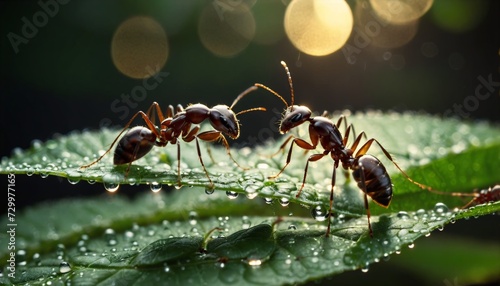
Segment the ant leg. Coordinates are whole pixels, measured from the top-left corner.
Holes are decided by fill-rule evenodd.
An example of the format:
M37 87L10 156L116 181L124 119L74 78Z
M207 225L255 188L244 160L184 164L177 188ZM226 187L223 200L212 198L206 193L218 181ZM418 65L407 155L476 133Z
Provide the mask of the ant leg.
M245 168L243 167L235 160L230 151L230 147L228 142L226 138L224 137L220 131L212 130L208 131L206 131L199 134L198 135L197 137L204 141L209 142L218 141L216 140L221 140L224 147L225 147L226 151L227 154L236 165L240 168L244 170L248 170L250 168Z
M167 118L172 118L175 114L174 109L172 105L169 105L166 110Z
M374 238L373 237L373 231L371 225L370 217L371 217L367 195L366 183L364 173L365 175L364 168L360 162L358 166L361 170L360 171L361 179L360 181L361 185L362 186L360 186L364 194L364 204L366 211L370 237Z
M214 184L210 177L208 172L206 168L201 155L201 151L198 138L203 139L201 140L207 141L202 138L204 136L198 137L201 135L203 135L203 133L197 134L199 132L200 128L199 126L195 126L185 135L181 138L186 142L190 142L195 139L196 144L197 152L201 165L209 181L212 188L214 187Z
M324 153L314 154L309 157L306 163L302 184L300 188L298 193L297 193L296 197L297 199L300 195L304 187L307 175L308 167L309 163L312 162L319 160L329 153L326 150Z
M278 151L267 157L270 158L271 158L275 156L279 153L283 151L285 147L289 142L291 140L295 138L294 135L289 135L287 138L282 144L278 150Z
M267 178L272 179L277 178L285 169L289 164L291 160L292 150L294 146L294 143L298 146L302 148L302 149L311 150L315 149L317 147L314 145L309 143L302 139L298 138L294 138L290 146L290 147L286 161L285 165L284 166L276 175L270 176Z
M331 225L331 216L333 208L334 192L334 188L336 184L336 170L338 167L338 161L335 161L333 168L331 183L331 189L329 201L329 207L328 222L327 231L325 236L328 237L330 233Z
M177 144L177 157L178 161L177 168L178 177L177 184L179 188L182 186L181 181L180 167L181 163L181 156L180 143L177 139L176 146Z
M151 106L147 109L146 114L148 118L151 118L152 123L155 124L155 118L154 114L150 114L156 110L156 114L161 124L165 118L158 103L157 102L153 102Z
M367 141L358 151L355 156L356 158L363 155L368 151L371 146L373 142L377 143L379 147L380 147L384 154L396 167L403 175L407 180L423 189L433 193L444 195L459 196L476 196L475 194L471 193L448 192L444 192L436 190L424 184L418 182L412 179L395 161L389 153L376 139L372 138ZM359 138L362 134L357 137Z
M138 111L128 122L118 135L113 141L108 149L97 159L89 164L80 166L80 168L84 169L90 167L100 161L112 148L116 143L120 137L127 129L131 124L136 117L140 115L143 119L145 122L147 126L153 133L156 137L159 137L160 135L155 126L148 116L147 114L146 114L142 111ZM155 101L152 105L158 105Z
M203 162L202 155L201 157L201 152L199 144L199 141L197 136L193 137L195 138L196 146L199 159L203 169L210 183L210 188L212 189L214 188L214 184L210 177L206 168Z

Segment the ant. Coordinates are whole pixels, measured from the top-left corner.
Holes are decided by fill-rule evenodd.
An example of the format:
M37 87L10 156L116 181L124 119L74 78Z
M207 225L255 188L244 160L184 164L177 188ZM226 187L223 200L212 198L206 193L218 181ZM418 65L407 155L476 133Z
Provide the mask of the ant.
M291 104L289 105L283 97L265 85L259 83L253 84L268 91L276 96L285 103L286 109L279 126L280 133L285 134L294 128L308 122L310 143L303 139L290 135L281 146L280 151L292 140L285 165L276 175L269 177L270 179L278 177L290 163L294 144L307 151L316 149L319 143L325 150L321 153L310 155L306 162L302 184L296 196L298 199L304 187L309 163L319 160L325 156L330 155L334 162L329 203L329 215L331 215L333 204L333 198L336 175L336 169L341 165L346 172L351 170L354 179L364 195L364 206L366 210L370 237L374 237L370 221L370 212L368 202L368 195L376 203L384 208L388 208L393 196L393 188L390 177L385 167L379 159L367 153L373 143L377 144L386 156L408 180L421 188L435 193L453 195L463 195L458 193L447 193L436 191L429 187L413 180L404 172L378 140L372 138L368 140L355 152L362 138L366 136L364 130L356 137L350 148L347 147L348 139L352 128L354 134L354 128L352 124L346 127L344 136L340 133L339 128L343 121L346 126L348 121L342 115L335 125L330 119L326 118L326 112L321 116L312 116L312 112L308 107L301 105L294 105L294 92L291 75L285 62L281 60L281 64L286 70L291 93ZM331 221L329 218L326 236L330 235L330 227Z
M175 113L173 106L169 105L166 112L167 116L164 116L158 103L154 101L148 109L146 113L139 111L133 116L114 140L108 150L96 160L87 165L81 166L81 168L87 168L99 162L111 149L117 141L119 142L114 152L114 165L129 164L126 173L127 174L133 161L138 160L151 151L154 146L163 147L169 143L177 145L177 155L178 163L177 167L178 179L178 187L181 187L180 162L180 149L179 138L188 143L195 140L197 152L200 162L212 188L214 185L203 162L199 145L199 139L208 142L220 140L224 146L228 155L237 166L243 169L236 161L231 154L229 144L224 135L228 136L232 139L237 139L240 134L240 126L236 116L252 111L265 111L266 109L262 107L253 108L242 111L235 114L232 109L238 101L251 92L257 89L254 85L239 94L230 106L224 105L217 105L211 108L199 103L190 105L185 109L179 104L176 108ZM118 141L121 135L131 124L137 116L141 116L147 126L139 126L133 127ZM214 129L199 133L200 129L200 125L197 125L191 128L193 124L198 124L208 120ZM154 122L155 118L151 114L152 111L156 111L157 116L160 121L160 127L156 126Z
M499 201L500 199L500 185L496 185L492 187L490 187L487 189L483 189L474 193L474 198L470 201L464 206L461 208L464 209L486 203L491 202Z

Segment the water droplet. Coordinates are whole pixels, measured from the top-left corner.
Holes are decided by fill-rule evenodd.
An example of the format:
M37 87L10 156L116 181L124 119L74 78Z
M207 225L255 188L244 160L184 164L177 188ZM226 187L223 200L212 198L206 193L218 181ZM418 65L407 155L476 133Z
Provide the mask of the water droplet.
M242 229L246 229L250 228L251 224L251 223L248 216L243 216L242 219Z
M182 185L176 184L175 183L174 188L178 190L182 188ZM205 189L205 191L208 195L210 193L207 193L207 189ZM213 194L213 189L212 192Z
M35 170L36 169L29 167L31 168L28 168L27 172L26 170L26 175L28 176L32 176L34 174Z
M290 226L289 224L288 230L296 230L297 228L295 225L291 224Z
M237 192L233 191L226 191L226 194L229 199L235 199L237 198L239 194Z
M408 248L413 249L415 245L416 244L412 243L408 245Z
M59 272L65 274L63 273L67 273L71 271L71 267L69 263L64 261L60 263L59 268Z
M399 213L398 211L397 217L403 220L406 220L410 218L409 214L405 211L400 211Z
M289 205L289 199L284 197L283 197L279 199L279 202L281 206L285 207Z
M80 178L70 177L67 178L67 179L70 184L77 184L80 180Z
M315 219L318 221L325 221L328 217L328 211L327 211L320 206L317 206L312 209L311 213L314 219Z
M102 179L105 189L109 192L113 192L117 191L119 187L119 183L121 180L122 176L117 174L113 174L109 173L111 174L105 174Z
M165 266L164 268L164 272L170 272L170 267L169 266Z
M207 187L205 188L205 192L208 196L209 195L213 194L215 190L214 188Z
M256 266L260 266L262 263L263 262L259 259L248 259L247 261L248 265L256 267Z
M367 273L369 270L369 264L365 264L361 269L361 270L363 273Z
M273 203L273 199L268 197L265 197L264 199L266 204L270 204L269 205Z
M195 225L197 224L197 220L198 216L197 212L193 211L190 211L188 217L188 218L190 225Z
M40 177L43 178L47 178L49 174L46 172L40 172Z
M23 266L27 264L26 257L26 251L23 249L21 249L16 252L16 261L18 264L19 265Z
M110 228L109 228L105 230L104 237L107 242L108 242L108 246L113 246L117 244L116 235L114 230Z
M81 179L81 173L75 170L68 170L67 173L67 179L70 184L77 184Z
M162 188L162 184L157 182L152 182L150 185L150 187L151 191L155 193L160 191Z
M434 206L434 211L439 215L437 216L442 216L449 212L449 208L443 203L439 202Z

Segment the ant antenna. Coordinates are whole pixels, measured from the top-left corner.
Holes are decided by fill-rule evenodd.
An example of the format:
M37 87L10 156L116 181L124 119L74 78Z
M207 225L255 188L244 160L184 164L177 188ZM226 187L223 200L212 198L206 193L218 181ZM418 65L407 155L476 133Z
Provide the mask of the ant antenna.
M270 88L264 85L259 83L255 83L254 86L262 88L268 91L273 94L277 97L285 104L285 105L287 109L289 105L288 104L282 96L281 96L276 92Z
M291 105L293 109L294 101L294 91L293 87L292 78L288 68L285 62L283 61L281 61L281 65L284 67L287 74L288 79L291 92Z
M235 106L237 102L243 98L245 96L251 92L257 89L257 87L253 86L252 86L248 88L239 95L238 96L233 102L229 108L231 111L234 106Z
M242 114L253 111L266 111L267 109L263 107L255 107L257 108L252 108L245 110L239 112L235 114L237 116L241 114Z
M255 86L251 86L244 91L234 100L232 104L229 108L231 111L235 104L245 96L251 92L257 89L257 87ZM265 111L267 110L263 107L256 107L258 108L253 108L241 111L235 114L237 116L241 114L242 114L253 111Z

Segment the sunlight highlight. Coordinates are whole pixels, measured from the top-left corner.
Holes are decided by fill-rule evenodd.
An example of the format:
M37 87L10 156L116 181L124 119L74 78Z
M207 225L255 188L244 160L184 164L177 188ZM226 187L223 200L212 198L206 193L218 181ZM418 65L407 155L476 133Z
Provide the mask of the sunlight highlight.
M284 25L286 34L295 47L304 53L315 56L324 56L332 53L340 49L347 41L351 33L353 25L353 19L352 12L348 4L343 0L294 0L288 6L285 15Z

